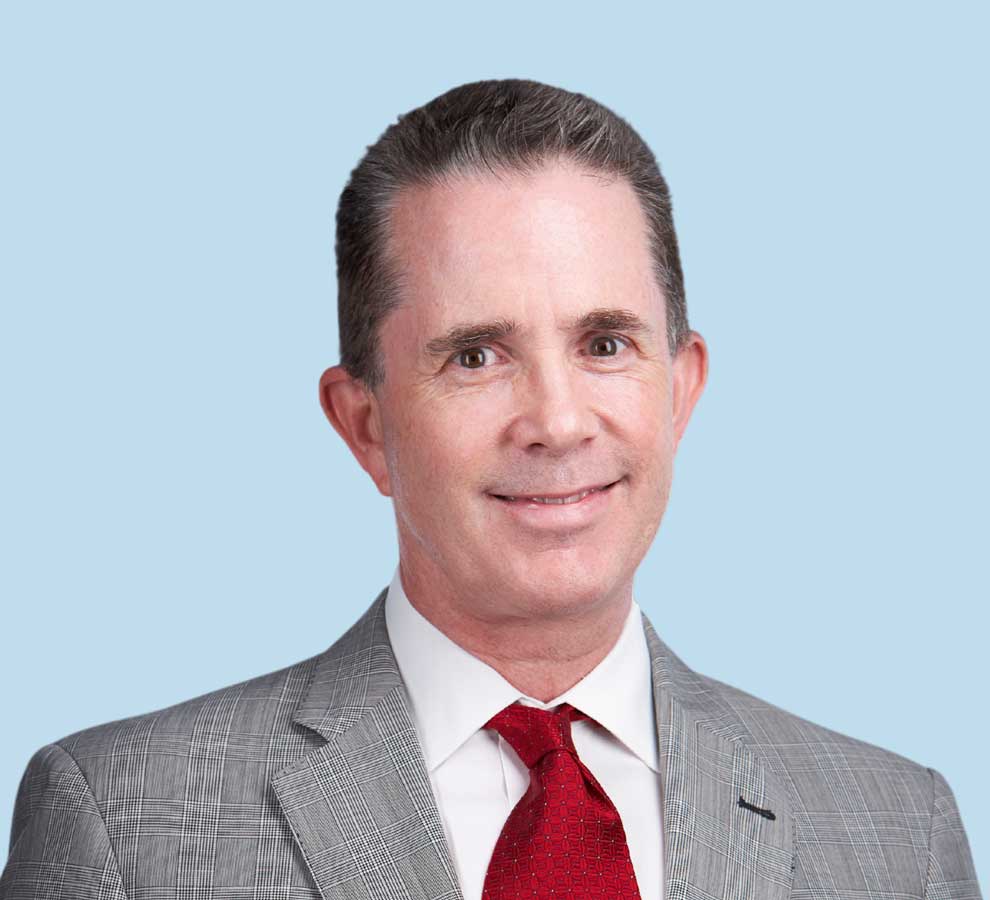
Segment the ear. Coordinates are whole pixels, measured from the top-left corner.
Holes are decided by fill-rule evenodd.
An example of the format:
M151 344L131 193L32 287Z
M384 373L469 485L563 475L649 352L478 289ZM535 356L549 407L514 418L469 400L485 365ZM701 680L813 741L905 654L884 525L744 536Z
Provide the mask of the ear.
M321 407L331 424L347 445L362 468L370 475L380 492L387 497L392 495L386 462L381 413L377 396L361 381L354 378L342 367L338 365L327 369L320 378L319 389Z
M691 331L673 359L673 418L675 449L682 437L692 412L702 392L707 378L708 364L708 353L706 343L699 333Z

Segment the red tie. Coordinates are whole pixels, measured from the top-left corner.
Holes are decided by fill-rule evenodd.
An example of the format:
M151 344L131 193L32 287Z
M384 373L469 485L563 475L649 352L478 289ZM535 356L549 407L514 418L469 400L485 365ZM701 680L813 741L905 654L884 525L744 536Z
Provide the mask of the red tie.
M589 898L619 898L623 900L641 900L619 812L593 775L580 760L572 740L570 721L590 718L565 702L551 711L515 703L493 716L484 727L496 729L510 744L531 772L529 788L510 814L498 838L488 867L482 896L484 900L582 900Z

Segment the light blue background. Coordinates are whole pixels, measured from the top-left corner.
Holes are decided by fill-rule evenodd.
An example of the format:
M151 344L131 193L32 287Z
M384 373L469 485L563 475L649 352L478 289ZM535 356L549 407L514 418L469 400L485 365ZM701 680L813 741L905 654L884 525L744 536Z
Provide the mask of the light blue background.
M32 751L79 728L155 709L291 663L327 648L390 579L396 560L393 514L321 415L315 386L322 368L338 361L331 224L338 194L358 157L396 115L461 82L496 76L527 76L591 94L633 122L654 149L672 188L693 325L710 341L711 380L683 443L667 518L637 577L636 596L665 639L690 665L806 717L938 768L954 788L985 888L990 881L986 740L987 634L987 248L986 23L980 4L783 3L374 5L89 2L4 4L0 28L2 111L2 449L3 739L0 746L0 834L5 835L18 781Z

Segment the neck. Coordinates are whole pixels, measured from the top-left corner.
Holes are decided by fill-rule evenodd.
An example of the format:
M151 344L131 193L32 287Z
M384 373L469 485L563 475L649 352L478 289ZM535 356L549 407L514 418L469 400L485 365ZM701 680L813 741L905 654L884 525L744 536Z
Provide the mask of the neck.
M488 606L477 608L458 600L452 593L421 582L414 573L400 565L400 575L405 593L414 608L452 641L493 668L521 693L543 702L553 700L582 679L599 664L616 644L624 626L632 601L631 583L612 595L577 608L540 610L525 614L500 611Z

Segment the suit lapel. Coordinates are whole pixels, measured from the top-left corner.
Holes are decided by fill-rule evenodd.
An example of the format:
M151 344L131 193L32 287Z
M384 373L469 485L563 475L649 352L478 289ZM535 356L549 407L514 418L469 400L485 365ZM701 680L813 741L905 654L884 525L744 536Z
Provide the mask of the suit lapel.
M792 808L786 788L761 758L753 754L744 742L745 727L721 694L713 690L711 681L690 670L660 639L644 614L644 625L652 663L654 701L657 720L662 783L665 900L685 900L704 897L732 900L787 900L792 885L794 850ZM740 798L748 805L772 814L773 818L739 804Z
M275 774L271 783L313 878L324 898L373 898L377 900L462 900L406 694L385 629L383 590L366 614L337 643L319 657L310 683L293 720L320 735L327 741Z
M384 589L361 619L317 660L311 680L293 720L324 738L325 742L276 773L270 782L323 898L372 898L382 900L463 900L405 691L385 628ZM764 760L747 749L745 728L723 695L707 679L690 669L662 642L644 614L644 627L650 652L660 755L663 814L665 900L787 900L793 879L794 821L787 789Z

